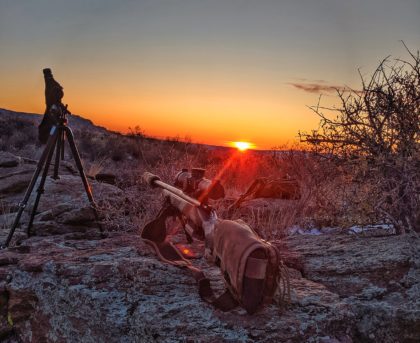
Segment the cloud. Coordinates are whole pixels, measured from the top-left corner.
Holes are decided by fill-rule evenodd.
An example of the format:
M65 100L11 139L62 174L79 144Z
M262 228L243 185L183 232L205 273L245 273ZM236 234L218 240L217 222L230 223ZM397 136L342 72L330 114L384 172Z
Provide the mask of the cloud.
M301 83L303 82L295 83L287 83L298 89L311 93L332 93L337 91L337 90L341 91L345 88L338 86L325 84L325 82L320 80L320 82L316 83Z

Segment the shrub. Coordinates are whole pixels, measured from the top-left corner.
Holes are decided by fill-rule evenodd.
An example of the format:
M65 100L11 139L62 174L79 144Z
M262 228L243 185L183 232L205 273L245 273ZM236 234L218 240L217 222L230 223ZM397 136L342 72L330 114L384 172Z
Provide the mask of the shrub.
M351 171L353 186L365 187L370 184L369 194L363 201L379 215L393 223L398 233L411 229L420 230L420 74L420 56L407 50L410 56L410 61L397 60L392 62L388 57L382 61L369 80L365 80L361 75L362 89L359 91L347 88L337 91L340 102L340 108L324 108L319 106L311 107L321 120L320 130L301 134L302 140L308 143L313 151L331 160L335 161L336 165Z

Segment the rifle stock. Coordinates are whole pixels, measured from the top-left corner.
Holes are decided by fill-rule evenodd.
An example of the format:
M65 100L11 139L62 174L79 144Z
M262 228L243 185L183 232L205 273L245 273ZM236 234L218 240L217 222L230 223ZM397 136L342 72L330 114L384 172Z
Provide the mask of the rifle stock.
M195 228L203 231L204 237L207 241L207 236L211 236L217 216L214 210L210 207L191 197L186 194L181 190L175 187L161 181L159 177L149 172L145 172L143 175L143 180L153 188L162 188L162 194L166 201L180 212L180 214L187 220L183 220L184 228L191 237Z
M194 205L177 195L163 188L162 194L169 202L173 206L178 209L181 213L183 215L193 222L196 226L202 226L202 220L198 212L200 208Z

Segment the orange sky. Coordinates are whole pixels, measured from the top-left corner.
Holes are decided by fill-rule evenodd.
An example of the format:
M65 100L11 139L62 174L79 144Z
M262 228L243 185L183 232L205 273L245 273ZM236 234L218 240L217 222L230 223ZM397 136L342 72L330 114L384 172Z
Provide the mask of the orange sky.
M137 78L134 72L127 78L120 77L117 82L111 75L95 75L86 70L77 75L55 68L53 72L55 77L64 87L65 95L63 102L69 104L69 110L92 120L97 124L113 130L125 132L131 127L139 126L149 135L161 137L174 136L191 137L194 141L225 146L228 141L249 141L255 143L259 149L269 148L291 142L295 140L299 129L309 130L317 126L318 119L304 105L305 101L309 104L317 103L318 95L301 92L286 84L271 85L245 80L241 82L230 81L228 76L203 75L201 80L178 78L171 82L165 75L154 75L147 79L140 72ZM28 73L10 78L7 84L16 90L15 95L1 100L1 106L10 109L39 113L44 112L43 83L42 71L34 68L31 72L33 79L27 79L28 91L19 88L19 83Z
M44 0L40 2L0 2L0 107L18 111L43 113L44 105L42 68L49 67L66 92L63 102L68 104L71 111L110 129L125 132L131 127L139 126L149 135L160 137L187 136L196 142L225 145L230 141L251 141L261 150L295 141L299 130L311 130L318 126L318 118L306 107L317 103L319 95L323 93L323 106L335 103L331 87L347 85L356 88L360 85L357 69L368 76L384 56L406 57L400 38L414 49L420 47L420 2L412 0L401 3L389 0L343 2L324 0L323 7L312 1L237 0L119 1L79 0L67 1Z

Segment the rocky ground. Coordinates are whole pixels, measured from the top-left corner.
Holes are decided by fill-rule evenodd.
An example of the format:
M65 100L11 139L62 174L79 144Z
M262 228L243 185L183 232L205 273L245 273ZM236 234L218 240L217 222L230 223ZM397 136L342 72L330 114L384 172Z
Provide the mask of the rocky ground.
M62 167L60 180L47 179L46 187L33 228L33 235L27 238L23 227L16 232L10 248L0 251L0 340L6 342L322 342L420 342L420 262L418 238L407 235L399 237L341 233L336 231L315 236L296 234L276 243L282 251L291 276L292 297L290 306L284 311L274 304L251 316L239 308L227 313L221 312L202 302L197 294L195 282L188 272L160 262L136 232L108 232L100 234L79 178L68 164ZM6 153L0 153L0 240L4 241L16 212L16 205L21 199L35 167L34 163ZM95 196L100 201L117 201L124 193L117 187L91 180ZM211 279L215 288L222 291L223 285L217 268L208 266L199 258L196 262ZM21 222L26 223L29 217L25 215ZM28 209L34 200L30 199Z

